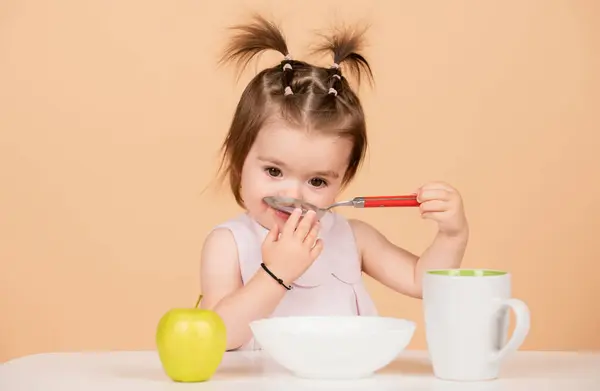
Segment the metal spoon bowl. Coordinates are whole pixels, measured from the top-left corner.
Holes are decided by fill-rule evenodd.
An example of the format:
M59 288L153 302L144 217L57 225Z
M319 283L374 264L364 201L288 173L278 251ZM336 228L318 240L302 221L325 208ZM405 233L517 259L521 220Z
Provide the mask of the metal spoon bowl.
M318 219L319 219L328 211L325 209L323 209L303 200L298 199L289 197L270 196L264 198L264 201L271 207L277 210L287 213L291 214L296 208L300 208L302 211L302 217L310 210L315 211Z

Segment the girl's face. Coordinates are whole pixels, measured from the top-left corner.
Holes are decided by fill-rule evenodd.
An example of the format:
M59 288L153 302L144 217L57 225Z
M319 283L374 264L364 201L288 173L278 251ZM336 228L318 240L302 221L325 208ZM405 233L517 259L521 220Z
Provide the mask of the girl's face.
M270 208L262 199L267 196L282 196L302 199L319 207L326 207L333 203L340 190L352 148L352 141L342 137L292 128L283 121L271 122L260 131L244 163L241 178L241 195L248 213L262 226L269 229L275 224L282 228L289 215Z

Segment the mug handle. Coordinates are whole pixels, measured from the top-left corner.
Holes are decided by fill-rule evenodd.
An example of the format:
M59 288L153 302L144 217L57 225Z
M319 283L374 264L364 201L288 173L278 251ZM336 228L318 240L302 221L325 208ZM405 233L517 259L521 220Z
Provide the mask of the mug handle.
M506 355L515 351L522 345L530 329L530 312L528 306L522 301L518 299L513 298L504 300L500 303L500 308L510 308L514 311L516 318L515 328L509 341L498 351L492 355L492 361L499 361L506 357Z

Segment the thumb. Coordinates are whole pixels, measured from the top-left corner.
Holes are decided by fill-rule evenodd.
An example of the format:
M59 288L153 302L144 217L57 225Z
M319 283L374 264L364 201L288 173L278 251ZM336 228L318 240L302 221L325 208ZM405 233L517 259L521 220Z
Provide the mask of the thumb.
M314 261L318 258L321 253L323 249L323 241L320 237L315 243L315 244L311 250L310 251L310 256L313 262Z
M275 224L274 223L273 228L270 229L266 237L265 238L265 243L273 242L277 241L279 234L279 228L277 224Z

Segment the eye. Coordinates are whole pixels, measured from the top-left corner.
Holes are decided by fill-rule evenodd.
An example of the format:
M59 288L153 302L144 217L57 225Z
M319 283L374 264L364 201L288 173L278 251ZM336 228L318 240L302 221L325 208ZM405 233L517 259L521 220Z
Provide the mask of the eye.
M266 167L265 170L269 176L276 177L280 176L282 174L280 169L273 167Z
M313 178L309 180L309 183L313 186L318 188L327 186L327 182L324 179L320 178Z

